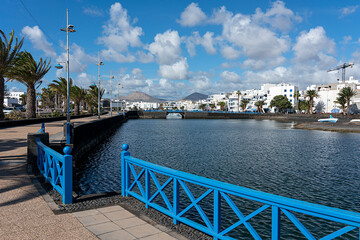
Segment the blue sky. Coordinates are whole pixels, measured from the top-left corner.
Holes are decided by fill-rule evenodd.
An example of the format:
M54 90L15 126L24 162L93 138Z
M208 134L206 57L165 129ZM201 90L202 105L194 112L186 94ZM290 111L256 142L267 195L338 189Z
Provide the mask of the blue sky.
M113 92L117 95L117 82L123 85L119 95L126 95L136 91L145 92L153 96L168 99L179 99L195 91L207 94L254 88L260 88L261 84L286 82L294 84L302 89L311 84L334 82L341 76L339 71L327 73L328 69L344 62L355 62L353 69L347 69L347 77L352 75L360 79L360 33L356 31L360 18L360 1L213 1L142 1L138 0L118 1L79 1L3 0L0 10L0 29L6 33L14 29L16 37L25 38L23 49L31 52L35 59L50 57L53 65L66 59L66 34L58 29L66 27L66 8L69 8L70 20L77 32L70 34L70 75L76 84L85 87L97 82L98 69L96 64L99 51L104 64L101 68L102 86L110 91L110 82L108 78L111 72L116 77L113 81ZM65 70L59 71L53 67L45 77L43 86L60 76L65 77ZM10 89L26 90L24 86L15 82L6 83Z

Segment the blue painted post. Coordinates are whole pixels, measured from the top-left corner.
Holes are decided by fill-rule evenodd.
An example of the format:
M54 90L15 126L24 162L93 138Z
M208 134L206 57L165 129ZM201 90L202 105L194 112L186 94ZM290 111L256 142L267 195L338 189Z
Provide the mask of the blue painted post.
M127 196L126 190L127 185L126 182L128 178L126 175L127 174L126 167L127 169L127 164L125 158L126 156L130 156L130 153L127 151L129 148L128 144L123 144L122 147L123 151L121 153L121 190L122 196Z
M219 191L218 190L214 190L214 232L217 234L221 232L221 195ZM214 237L214 239L219 239L216 237Z
M177 216L179 213L179 184L178 179L174 177L173 180L173 212L174 216ZM176 224L178 224L178 220L174 217L173 219L173 223Z
M66 131L66 143L69 144L71 143L70 138L70 124L68 121L66 127L67 131L66 129L67 133Z
M45 123L42 123L41 125L42 133L45 133Z
M275 206L272 206L272 240L280 240L280 236L281 222L280 208Z
M66 204L71 204L73 200L72 195L72 187L73 179L72 181L73 175L73 168L72 155L70 155L70 154L72 150L70 147L66 146L63 150L64 154L65 154L64 158L63 167L63 177L64 181L63 192L64 193L63 198L63 203Z
M145 171L145 196L146 200L145 205L146 208L149 208L149 201L151 194L150 176L149 170L147 168Z

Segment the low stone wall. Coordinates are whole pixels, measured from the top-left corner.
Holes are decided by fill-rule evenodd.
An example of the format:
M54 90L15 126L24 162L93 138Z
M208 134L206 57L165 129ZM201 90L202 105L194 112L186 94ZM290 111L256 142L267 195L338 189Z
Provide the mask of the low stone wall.
M92 149L103 141L107 138L120 126L127 120L127 116L121 115L111 117L84 123L76 125L72 130L72 134L71 140L72 138L73 156L76 165L80 160L80 159Z

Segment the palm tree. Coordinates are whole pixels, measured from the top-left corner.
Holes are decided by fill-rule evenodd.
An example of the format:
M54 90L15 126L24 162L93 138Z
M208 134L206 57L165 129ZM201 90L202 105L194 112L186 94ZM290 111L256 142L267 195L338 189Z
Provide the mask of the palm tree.
M80 105L81 101L84 101L87 94L87 92L86 90L81 88L77 86L72 86L71 89L71 98L74 102L75 106L74 111L76 115L79 115L80 113Z
M10 70L12 69L17 59L17 56L23 44L24 37L21 41L18 42L17 36L15 39L15 43L13 47L12 48L12 44L14 39L14 33L13 29L10 34L10 38L9 41L3 31L0 30L0 119L3 119L4 117L3 109L4 105L4 98L5 92L4 94L5 84L5 78L7 78Z
M221 111L224 111L224 108L226 104L225 102L218 102L217 105L220 106Z
M9 80L16 80L23 84L27 86L27 101L26 118L36 118L36 108L35 104L36 100L36 90L35 88L36 84L41 84L41 80L51 68L50 64L51 60L47 61L47 59L43 60L44 59L40 58L39 62L36 62L33 57L30 53L25 51L20 53L16 62L14 68L11 69L9 76Z
M350 87L346 87L344 88L340 91L339 95L345 99L347 104L347 113L349 116L350 110L350 102L352 97L356 95L357 92Z
M55 99L55 95L53 89L52 91L51 87L45 88L46 87L42 88L42 92L41 96L42 100L42 105L45 106L50 107L48 108L53 108L55 104L54 99Z
M22 94L21 96L20 94L20 99L21 105L25 105L27 101L27 94Z
M265 105L265 101L261 100L260 100L256 102L255 101L255 105L257 108L258 113L259 112L263 112L263 105Z
M318 97L319 96L316 90L307 90L305 94L306 95L304 96L309 98L310 110L310 114L313 114L312 107L313 109L313 102L314 98Z
M216 109L215 108L215 104L209 104L209 106L211 109L212 110Z
M299 98L301 95L299 91L297 89L294 93L294 98L296 99L296 103L298 103L296 105L298 115L299 113Z
M98 101L99 91L97 86L95 85L91 85L89 91L88 91L89 93L87 97L86 96L86 101L87 101L89 105L97 108L98 106ZM103 96L105 92L105 89L101 88L100 89L100 101Z
M345 98L346 97L340 96L336 98L336 102L335 100L334 103L339 104L341 107L343 111L343 115L347 114L346 113L345 109L346 107L346 102L347 102Z
M236 93L238 96L238 112L240 112L240 95L242 95L242 94L239 89Z
M309 101L306 100L302 100L298 102L300 112L301 111L306 111L306 113L309 113L310 110L310 106Z
M241 106L243 110L244 111L245 111L247 104L251 101L247 100L241 100Z
M63 113L66 113L67 111L67 81L65 78L61 77L59 77L58 80L52 80L54 81L50 84L49 85L53 90L57 92L57 94L62 96L63 104ZM69 81L70 89L71 89L73 82L72 78L70 78L70 83ZM71 91L70 93L70 98L71 96Z

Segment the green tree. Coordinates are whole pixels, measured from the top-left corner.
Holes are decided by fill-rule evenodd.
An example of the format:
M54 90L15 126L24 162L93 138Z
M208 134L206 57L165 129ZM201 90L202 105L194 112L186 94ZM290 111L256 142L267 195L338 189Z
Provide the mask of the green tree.
M61 96L63 103L63 112L64 114L67 113L67 81L65 78L61 77L59 77L58 80L53 80L51 84L49 84L50 87L55 91L56 91L58 96ZM73 84L73 81L71 77L69 83L70 87L70 91ZM71 90L70 92L70 99L71 97Z
M204 112L206 108L206 104L202 104L199 106L200 110L201 108Z
M300 110L299 105L299 98L301 95L299 91L297 89L294 93L294 97L296 100L296 105L297 113L299 113L299 108Z
M265 101L261 100L260 100L256 102L255 101L255 105L257 108L258 113L259 112L263 112L263 105L265 105Z
M3 31L0 30L0 119L3 119L4 117L3 109L4 105L5 87L5 78L7 78L11 70L14 66L17 59L17 56L20 51L21 47L22 47L24 38L20 41L19 42L16 36L14 46L12 46L14 39L14 33L13 29L10 35L10 39L7 39L7 38Z
M70 96L72 100L73 101L74 101L75 108L74 109L75 114L78 115L80 114L80 105L82 101L84 101L87 94L87 91L84 89L77 86L72 86L70 90L71 92Z
M242 94L239 89L236 93L238 97L238 112L240 112L240 97Z
M21 105L25 105L27 100L27 94L22 94L21 96L20 94L20 99Z
M216 104L209 104L209 108L210 106L211 110L214 110L216 106L214 105Z
M286 96L281 95L277 95L271 100L270 105L271 108L274 107L278 108L280 112L285 112L287 109L292 107L292 105Z
M300 100L298 103L299 110L302 111L306 111L306 113L309 113L310 109L310 106L309 101L305 100Z
M55 92L50 88L52 87L47 87L49 88L42 88L42 92L41 96L42 100L42 105L51 108L53 108L55 104Z
M339 96L344 98L346 100L347 106L347 113L349 116L350 112L350 106L351 98L355 96L356 95L356 91L354 90L350 87L346 87L344 88L340 91Z
M248 103L251 101L247 100L241 100L241 103L240 104L243 110L244 112L246 108Z
M33 57L30 53L25 51L20 53L14 67L10 72L9 79L12 80L16 80L23 84L27 86L27 101L26 118L36 118L36 91L35 86L40 83L41 85L41 80L51 68L50 63L52 61L43 60L41 57L38 63Z
M347 101L346 101L345 97L340 95L340 96L335 99L337 100L333 102L337 104L339 105L340 105L340 106L343 111L343 115L347 114L346 113L346 111L345 110Z
M310 114L314 114L313 113L314 97L315 98L319 96L316 90L307 90L305 94L305 97L308 98L309 98L310 112Z
M221 111L224 111L224 108L226 104L225 102L218 102L217 105L220 106Z
M98 98L99 94L98 87L95 85L91 85L89 90L88 91L89 95L85 98L87 102L91 107L95 107L97 111L98 105ZM100 91L100 100L101 100L105 92L105 89L101 88ZM92 111L93 110L89 111L92 112Z

